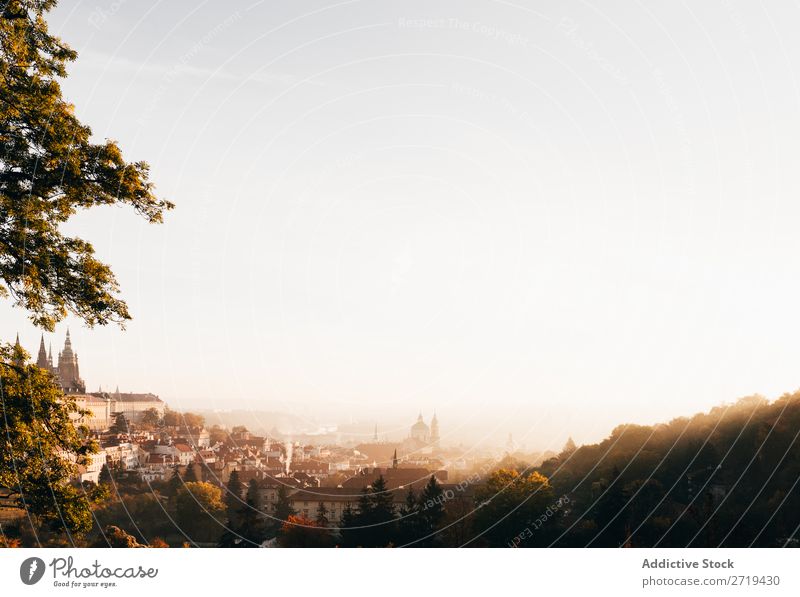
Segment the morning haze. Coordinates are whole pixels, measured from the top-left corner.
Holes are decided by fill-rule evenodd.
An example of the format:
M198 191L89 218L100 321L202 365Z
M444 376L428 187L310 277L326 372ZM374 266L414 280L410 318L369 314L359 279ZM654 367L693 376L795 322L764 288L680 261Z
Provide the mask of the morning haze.
M175 408L279 410L324 422L373 421L394 430L436 410L448 441L504 440L509 432L528 447L558 449L569 434L579 441L597 441L619 422L660 422L757 392L772 397L797 387L798 205L794 142L798 137L797 35L775 5L768 16L759 6L731 2L722 18L705 6L603 6L602 11L576 1L525 8L494 2L383 2L146 5L122 1L105 10L92 2L62 3L50 17L51 29L79 51L63 90L99 140L113 134L130 160L148 159L159 193L177 205L163 227L146 227L134 214L109 208L78 215L68 226L93 242L101 259L113 265L134 317L127 330L70 327L89 384L156 392ZM40 339L22 311L3 312L3 327L32 350ZM61 342L67 324L61 324L52 342Z

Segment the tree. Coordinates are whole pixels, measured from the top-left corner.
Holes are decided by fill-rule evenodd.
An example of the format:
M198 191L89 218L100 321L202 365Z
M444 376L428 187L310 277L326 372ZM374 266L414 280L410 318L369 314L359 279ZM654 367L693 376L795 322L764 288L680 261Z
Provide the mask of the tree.
M168 427L176 427L180 426L181 422L181 415L179 412L168 409L166 409L163 416L162 420L164 425Z
M340 521L340 532L342 545L346 547L360 547L369 546L372 540L371 534L372 504L368 487L364 487L360 495L355 511L348 502L343 512Z
M410 544L415 541L421 536L420 527L420 503L411 485L409 485L404 504L400 508L398 513L399 515L397 523L397 534L398 546L402 547Z
M357 547L357 538L352 529L356 524L356 513L352 508L349 502L342 511L339 530L340 542L343 547Z
M127 434L130 432L130 428L128 420L123 412L116 412L112 414L113 419L113 423L109 429L110 432L116 434Z
M273 527L276 532L280 529L284 521L288 520L289 516L296 514L291 504L286 486L282 484L278 487L277 500L273 511L274 518Z
M255 478L251 478L249 482L246 496L247 504L256 509L260 509L261 496L259 487L258 482Z
M255 547L261 545L268 535L268 530L267 521L261 509L261 499L259 486L257 480L253 478L248 485L245 507L241 511L241 524L238 532L243 541L244 547Z
M236 489L238 484L239 492L243 486L239 480L239 476L233 471L229 480L229 494L225 499L229 501L228 527L219 540L219 547L233 547L244 548L259 547L268 537L268 525L260 506L261 498L257 479L251 479L248 485L246 502L242 503L241 498L237 499L231 495Z
M616 464L613 469L611 481L601 480L602 495L598 498L594 513L594 519L598 527L598 533L594 540L601 547L620 547L626 539L626 524L628 512L626 506L628 501L624 493L619 470Z
M334 542L328 530L319 527L317 523L303 516L291 515L283 525L279 534L279 546L289 548L305 548L309 547L313 548L332 547Z
M98 483L102 485L109 485L113 483L113 479L108 463L104 463L101 468L98 478Z
M189 463L186 467L182 478L184 483L195 482L201 481L198 477L196 472L194 463Z
M445 517L440 534L443 545L449 547L460 547L466 544L474 535L472 528L473 515L475 507L473 500L462 492L457 494L448 501L445 510Z
M187 412L180 415L181 419L181 423L186 430L190 432L202 429L204 425L205 421L204 416L189 412Z
M157 428L161 422L161 418L159 412L156 408L147 408L142 414L140 421L141 426L149 430L153 430Z
M68 482L77 472L77 465L88 464L90 455L97 452L97 444L89 439L89 431L85 426L73 424L72 418L88 415L88 411L80 410L73 396L64 396L49 373L26 362L27 354L18 346L0 346L0 469L0 486L14 491L13 502L57 532L64 530L71 534L81 534L89 531L93 522L89 507L94 498Z
M220 488L208 483L188 482L178 492L176 498L176 515L180 530L192 540L201 542L214 541L218 535L220 524L220 519L224 516L225 508Z
M227 431L222 428L218 425L213 425L209 431L211 445L213 446L219 443L223 443L228 440L228 435Z
M393 495L388 489L384 478L381 474L371 485L369 494L371 503L371 523L375 525L379 535L391 535L392 526L387 524L394 520L395 516L393 500ZM388 542L382 541L379 537L378 542L386 544Z
M315 522L318 527L324 528L329 525L328 510L323 502L319 502L317 509L316 517Z
M226 487L227 491L225 497L226 508L228 519L228 527L235 528L239 523L239 514L243 505L242 500L242 493L244 486L240 480L238 470L234 469L231 473Z
M65 77L67 63L76 59L76 52L48 31L45 14L56 5L56 0L13 0L0 7L0 140L3 148L0 169L0 293L13 299L15 305L26 309L35 324L50 330L71 311L89 326L114 322L122 324L131 318L126 304L118 295L118 284L110 267L95 259L93 246L80 238L65 236L60 229L76 212L102 205L128 205L151 223L161 222L165 212L174 206L154 195L146 162L125 162L120 149L114 141L91 143L91 129L76 118L73 107L62 96L59 80Z
M501 469L491 474L484 485L476 489L476 507L474 528L477 533L481 533L490 546L503 547L508 545L521 535L526 536L526 545L532 546L538 543L536 536L541 526L536 524L553 503L552 491L547 478L536 471L524 476L513 470Z
M420 497L419 518L419 522L421 537L420 546L432 546L437 543L438 539L436 534L445 515L444 502L441 486L432 474Z
M109 525L103 530L103 534L98 538L92 546L95 547L128 548L144 548L146 546L139 543L136 538L118 527L114 525Z
M376 547L384 547L394 542L396 538L394 521L395 517L392 493L387 489L385 480L381 474L370 486L363 489L359 499L357 511L353 513L348 513L346 519L343 512L342 523L343 544L347 546Z
M180 474L179 469L176 465L173 469L173 473L167 482L165 490L168 496L176 496L178 492L183 486L184 482Z
M174 518L167 515L164 511L164 505L157 492L150 492L122 494L118 500L109 501L102 504L94 511L97 527L102 529L110 525L114 525L137 538L140 543L148 543L153 544L155 537L165 537L176 533ZM102 542L101 537L96 538Z

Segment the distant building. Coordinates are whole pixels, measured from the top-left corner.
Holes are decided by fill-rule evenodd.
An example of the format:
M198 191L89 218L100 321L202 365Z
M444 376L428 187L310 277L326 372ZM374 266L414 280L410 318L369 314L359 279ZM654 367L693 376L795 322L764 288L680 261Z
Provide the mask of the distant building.
M395 489L405 487L421 488L434 476L441 484L448 481L448 474L446 470L431 470L424 468L399 468L395 467L385 468L375 467L377 468L366 468L341 483L341 487L359 490L370 485L382 475L388 489Z
M439 430L439 425L437 417L435 411L431 422L430 435L430 442L431 446L435 448L439 448L440 439Z
M57 380L65 394L84 394L87 390L84 382L80 376L78 360L78 355L73 350L69 330L67 330L64 348L58 355L58 361L57 365L53 365L52 350L52 346L49 353L45 350L44 338L42 334L36 363L38 367L51 372Z
M46 350L43 334L41 338L36 362L37 366L51 373L65 394L73 396L81 409L90 412L78 422L86 425L93 431L103 431L109 428L113 422L115 413L123 413L130 423L140 423L146 410L155 409L163 417L167 405L157 396L151 393L121 393L118 388L114 393L100 392L86 393L86 385L80 374L78 355L73 348L69 331L67 331L63 349L58 354L57 364L54 364L52 349Z
M430 429L426 423L424 422L422 414L420 413L416 422L411 427L410 434L410 438L424 444L428 444L430 440Z
M103 392L93 392L88 395L98 401L107 401L113 418L113 413L123 413L128 422L133 423L140 423L146 410L155 409L160 417L163 417L166 410L166 405L157 395L150 393L132 393L120 392L118 388L113 393Z
M401 450L404 455L410 455L431 454L440 450L440 435L438 418L434 412L430 427L425 422L421 413L420 413L416 422L411 426L409 437L401 444Z

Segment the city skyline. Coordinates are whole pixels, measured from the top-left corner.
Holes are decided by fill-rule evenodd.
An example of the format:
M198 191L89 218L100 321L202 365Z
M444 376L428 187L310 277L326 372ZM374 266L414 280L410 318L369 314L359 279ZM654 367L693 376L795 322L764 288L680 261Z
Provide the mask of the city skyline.
M799 42L784 28L793 21L743 5L722 20L710 7L608 8L604 14L571 2L533 12L500 5L488 16L481 3L377 3L328 7L311 1L270 8L260 4L231 11L220 6L168 6L157 12L132 2L107 10L81 2L58 6L49 17L50 29L79 51L62 89L99 140L113 134L130 159L148 159L158 193L177 204L163 227L149 227L133 214L108 208L77 214L64 228L92 240L101 259L113 265L134 318L124 333L110 326L87 330L71 317L57 328L62 336L68 324L81 349L85 376L92 387L151 388L180 409L270 408L292 413L397 418L435 405L464 436L529 437L549 447L570 434L579 441L599 441L619 422L657 423L756 393L775 398L800 386L794 347L800 324L794 316L798 211L791 156L800 126L794 107L796 67L788 59ZM18 329L26 347L36 347L39 335L19 309L5 309L0 320L10 339ZM691 63L677 53L668 25L693 22L682 35ZM761 70L772 67L785 76L761 78ZM758 45L757 62L746 50Z
M113 589L128 596L170 587L216 594L200 570L209 561L227 589L266 569L240 548L269 548L283 586L340 593L343 557L362 569L364 549L431 549L456 561L479 550L534 548L528 559L566 549L535 587L638 594L652 587L794 589L791 567L770 555L800 545L800 370L797 364L800 194L795 155L800 126L799 4L509 3L502 0L361 0L234 3L14 0L0 13L0 301L0 526L10 582L70 589ZM494 594L504 591L507 566L487 560L466 574L447 575L422 563L407 567L421 586ZM280 563L329 560L320 549L338 549L330 574L309 576ZM620 554L591 574L573 553ZM172 569L170 561L189 559L196 571Z

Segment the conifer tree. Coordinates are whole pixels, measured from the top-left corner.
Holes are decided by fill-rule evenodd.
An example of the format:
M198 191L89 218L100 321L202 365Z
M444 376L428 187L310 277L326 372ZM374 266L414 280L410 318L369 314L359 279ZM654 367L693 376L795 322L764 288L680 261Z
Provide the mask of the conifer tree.
M324 502L320 501L317 508L316 517L315 522L319 527L324 528L329 525L328 510L325 505Z
M108 463L104 463L101 468L98 478L98 483L108 485L112 483L113 479Z
M399 509L399 515L397 523L397 535L398 547L402 547L407 545L416 546L415 542L420 536L420 517L419 515L420 505L412 486L409 485L404 504Z
M244 486L240 479L238 470L234 469L231 473L226 488L225 500L229 527L234 528L239 524L239 515L243 505L242 500L242 493Z
M296 514L289 499L288 491L285 485L281 484L278 489L277 500L274 509L272 523L271 521L272 532L277 533L285 521L291 516Z
M387 490L386 482L381 474L369 487L364 488L358 502L358 509L349 532L352 539L358 545L365 547L384 547L396 541L396 537L394 521L395 517L392 493Z
M421 546L433 546L438 542L438 538L436 534L445 515L445 511L441 486L432 474L420 496L419 518L420 520Z
M113 422L109 430L111 433L118 434L126 434L130 433L130 426L126 416L123 412L116 412L112 414Z
M200 480L197 475L194 462L188 464L185 468L184 474L182 478L184 483L195 482L199 482Z
M340 542L343 547L358 547L358 534L355 528L358 524L357 519L357 513L348 502L342 512L340 523L339 533L341 541Z
M184 483L183 479L181 477L179 469L177 466L174 466L172 475L167 482L165 490L168 496L173 496L177 495L178 491L183 487Z

